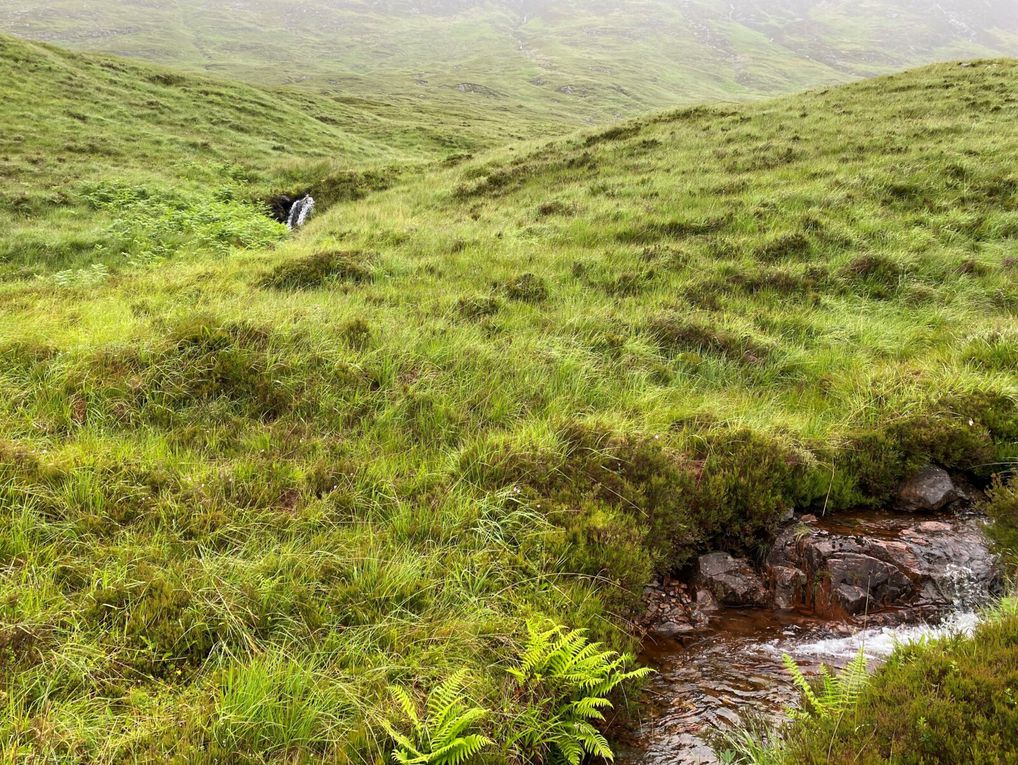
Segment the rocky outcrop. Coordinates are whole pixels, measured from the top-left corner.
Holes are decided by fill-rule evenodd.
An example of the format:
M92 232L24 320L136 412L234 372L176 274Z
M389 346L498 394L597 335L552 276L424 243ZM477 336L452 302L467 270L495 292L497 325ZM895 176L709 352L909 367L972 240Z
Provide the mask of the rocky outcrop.
M942 606L959 602L993 587L997 581L998 574L992 554L988 550L978 519L970 518L951 523L929 522L882 531L874 535L843 533L824 528L816 522L792 524L780 534L768 559L768 578L778 607L799 608L825 615L856 615L889 607L914 606Z
M950 607L969 610L1000 590L1000 574L983 532L983 518L959 509L979 495L979 489L931 464L901 486L895 512L864 511L838 514L821 520L809 514L790 519L779 534L763 567L756 568L750 561L721 551L699 556L692 577L683 581L667 578L646 589L644 628L661 636L681 637L699 632L717 609L771 607L838 619L863 615L872 623L880 622L880 612L901 614L903 609L917 618ZM938 513L935 517L916 517L915 513Z
M965 498L964 493L956 487L947 471L935 465L929 465L902 485L898 491L897 504L899 509L906 512L932 512L942 510Z
M642 620L644 629L658 637L677 638L693 633L706 627L709 621L709 613L717 608L705 591L698 592L686 583L666 577L645 588L644 594L645 612Z
M711 594L719 604L729 606L761 606L768 605L770 601L769 592L758 574L749 561L735 557L723 552L717 552L699 557L697 567L697 584Z

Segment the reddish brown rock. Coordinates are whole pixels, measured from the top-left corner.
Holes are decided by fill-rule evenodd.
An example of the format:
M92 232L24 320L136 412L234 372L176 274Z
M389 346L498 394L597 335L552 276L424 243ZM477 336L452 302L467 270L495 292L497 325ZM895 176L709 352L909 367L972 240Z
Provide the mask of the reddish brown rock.
M782 607L792 605L826 615L871 613L886 607L923 606L941 606L966 600L973 592L993 588L999 581L999 573L976 518L960 518L953 522L930 521L911 526L904 525L875 534L833 532L817 525L798 524L787 527L778 537L768 559L768 576L777 604Z

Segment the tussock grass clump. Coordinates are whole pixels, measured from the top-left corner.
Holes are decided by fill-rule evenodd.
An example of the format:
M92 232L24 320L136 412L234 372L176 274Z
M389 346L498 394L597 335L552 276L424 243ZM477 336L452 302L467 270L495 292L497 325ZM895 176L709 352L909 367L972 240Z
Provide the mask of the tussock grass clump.
M508 281L502 286L502 290L508 299L524 303L537 304L547 301L550 295L550 291L544 279L532 273L525 273Z
M826 267L821 265L811 265L802 269L771 267L751 268L733 267L719 270L718 276L690 285L685 294L695 304L697 295L755 296L761 293L772 293L779 298L785 299L790 298L816 300L831 288L831 277Z
M457 302L456 307L459 314L465 318L472 320L476 320L486 318L496 314L502 309L502 304L500 300L493 296L488 295L486 296L468 297L460 298Z
M575 207L567 203L560 200L550 200L539 205L537 209L537 213L539 217L546 217L573 214L575 211Z
M261 279L260 285L267 288L282 290L308 290L322 288L333 282L346 282L358 284L370 281L374 278L373 255L359 251L323 251L278 265L275 269Z
M795 232L777 236L759 245L754 252L755 257L766 264L784 260L808 259L813 250L813 244L810 238L802 232Z
M852 291L878 299L888 299L898 291L907 272L904 266L894 259L879 254L865 254L855 258L843 268L841 274Z
M643 127L639 122L634 124L620 125L614 127L589 136L584 141L584 145L590 147L607 142L622 141L633 137L639 135Z
M165 349L157 349L153 355L139 355L129 350L123 358L127 370L137 370L136 375L125 381L128 388L135 387L134 403L139 410L180 409L224 398L249 408L249 412L260 418L277 418L291 403L290 393L280 378L287 375L286 365L272 359L268 351L272 331L248 324L224 323L215 316L200 314L184 320L168 333Z
M984 369L1006 373L1018 370L1018 331L1003 331L991 333L985 336L973 339L969 344L966 356L968 362Z
M647 327L649 333L659 344L663 350L669 353L712 353L717 354L729 360L755 364L765 359L769 352L768 348L748 335L734 332L720 325L720 321L716 324L709 324L705 318L690 318L674 311L659 314L650 320Z
M730 220L724 216L693 220L678 219L662 222L645 223L618 232L615 237L619 242L633 244L653 244L663 240L677 240L692 237L699 237L717 233L725 229Z
M655 268L642 265L631 267L629 263L625 263L626 258L619 258L625 265L616 267L608 261L597 264L582 262L575 262L571 269L573 276L592 288L603 291L606 295L614 297L630 297L638 295L651 289L659 275ZM657 254L644 256L643 260L656 261L660 259Z

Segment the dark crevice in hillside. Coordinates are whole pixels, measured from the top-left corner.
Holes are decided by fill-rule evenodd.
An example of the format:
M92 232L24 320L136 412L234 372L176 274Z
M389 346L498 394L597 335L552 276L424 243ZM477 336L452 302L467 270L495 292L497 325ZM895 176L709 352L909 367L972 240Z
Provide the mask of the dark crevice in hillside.
M309 195L314 198L316 212L320 214L336 204L360 200L372 193L388 189L400 178L404 171L402 167L394 166L382 169L333 171L324 166L320 170L313 165L297 168L284 174L284 179L278 183L269 196L263 199L261 203L271 217L281 223L286 223L294 201Z

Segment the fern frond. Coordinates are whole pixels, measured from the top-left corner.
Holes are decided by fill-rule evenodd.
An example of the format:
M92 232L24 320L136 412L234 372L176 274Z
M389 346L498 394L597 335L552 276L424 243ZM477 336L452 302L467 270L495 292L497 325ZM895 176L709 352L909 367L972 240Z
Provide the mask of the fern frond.
M397 686L391 686L390 691L399 704L406 717L416 726L420 724L418 715L416 705L408 692L404 688Z
M388 721L382 721L382 725L395 745L391 756L396 765L461 765L491 743L491 739L479 734L464 735L467 730L488 714L486 709L467 705L461 692L466 676L466 670L459 670L438 685L426 699L423 721L409 692L402 687L392 687L391 692L407 718L413 723L413 736L404 734Z
M821 708L821 703L808 680L803 673L801 669L791 656L787 653L782 656L783 664L791 677L795 686L801 691L808 705L812 708L817 710Z
M868 680L868 664L864 648L861 648L853 659L842 671L840 677L843 700L843 708L848 708L854 705L858 700Z
M587 755L613 760L613 754L607 741L591 722L605 720L602 710L613 707L608 695L620 684L645 677L652 671L648 668L629 669L635 658L609 649L599 642L591 642L585 630L568 630L563 627L546 628L532 622L528 624L528 643L522 652L518 665L507 670L535 704L516 721L524 729L510 738L513 742L520 742L533 748L527 755L533 759L543 759L552 765L580 765Z
M604 716L600 710L604 708L610 708L613 706L608 699L601 697L586 697L572 703L570 706L571 711L580 718L585 719L592 719L603 720Z
M429 696L426 705L426 709L429 719L448 713L449 709L460 701L460 692L463 686L466 670L460 668L436 687Z
M456 740L465 731L487 715L487 710L480 708L463 709L461 708L456 715L452 715L443 721L441 725L434 728L432 740L436 746L441 746L448 742Z
M412 763L427 762L427 756L420 752L415 744L406 736L397 730L387 721L382 721L382 725L388 734L397 745L392 754L393 760L402 764L400 765L409 765Z

